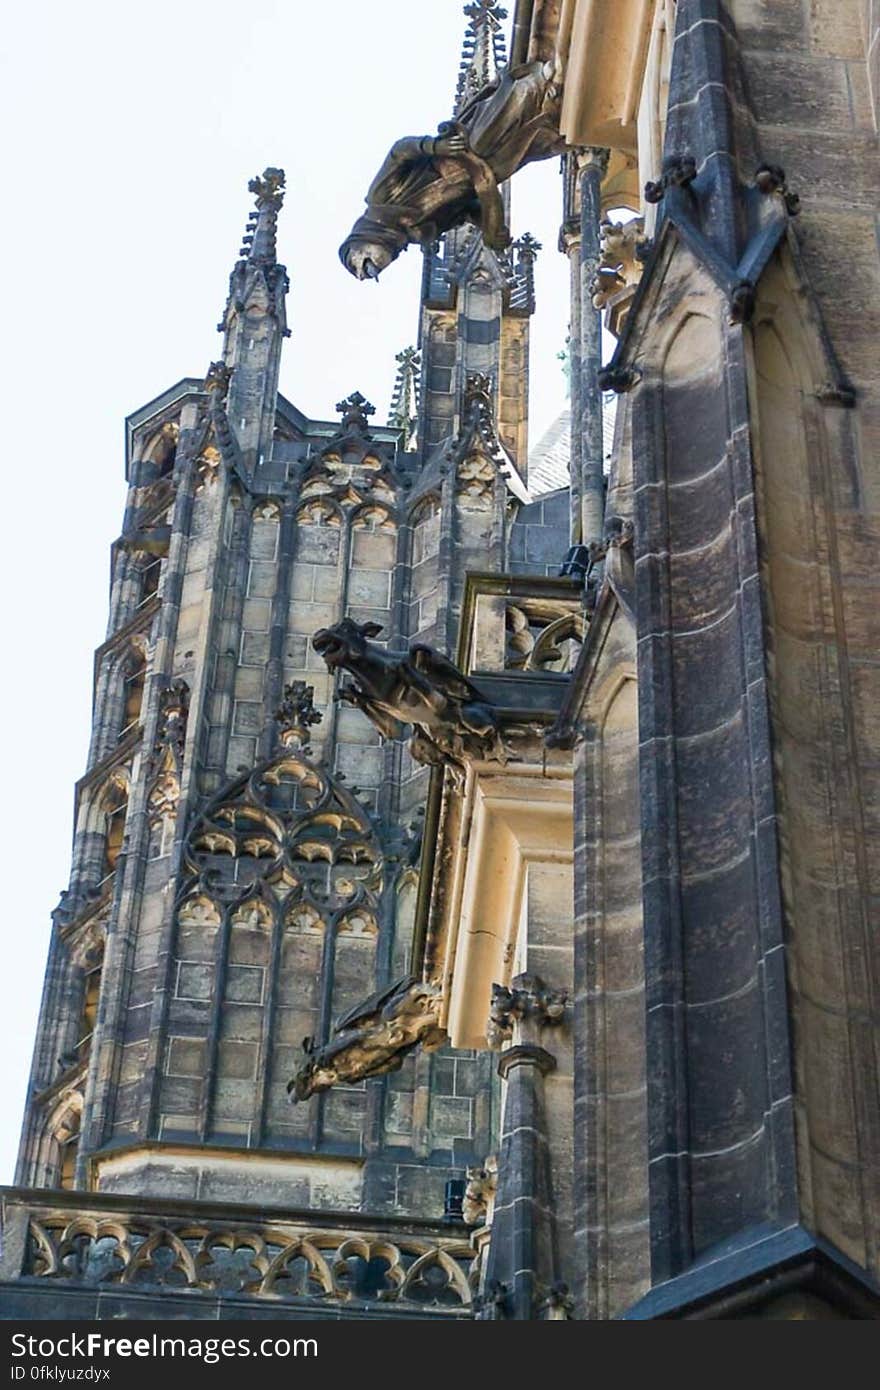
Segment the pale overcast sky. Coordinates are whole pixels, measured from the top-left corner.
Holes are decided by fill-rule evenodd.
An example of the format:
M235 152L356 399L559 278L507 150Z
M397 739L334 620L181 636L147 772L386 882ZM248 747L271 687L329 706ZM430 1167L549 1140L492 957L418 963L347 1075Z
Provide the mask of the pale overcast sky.
M287 191L277 248L292 277L281 391L308 415L332 417L335 402L357 387L372 400L383 423L393 380L395 351L415 340L421 256L411 249L374 284L356 284L337 262L337 247L359 212L372 175L396 137L432 132L450 113L464 28L461 0L343 0L318 5L300 0L151 0L147 6L108 0L46 0L7 12L0 65L0 113L6 137L2 263L7 327L1 338L5 456L3 759L6 869L0 1011L0 1183L12 1178L53 907L68 879L74 783L84 770L89 735L93 649L105 638L110 543L120 530L124 500L123 427L125 416L185 375L200 376L219 351L218 321L249 208L248 179L270 164L286 169ZM556 250L561 192L557 160L523 171L514 182L512 229L533 232L545 246L537 267L539 310L533 325L531 369L533 440L564 406L564 381L556 355L564 343L568 313L566 263Z

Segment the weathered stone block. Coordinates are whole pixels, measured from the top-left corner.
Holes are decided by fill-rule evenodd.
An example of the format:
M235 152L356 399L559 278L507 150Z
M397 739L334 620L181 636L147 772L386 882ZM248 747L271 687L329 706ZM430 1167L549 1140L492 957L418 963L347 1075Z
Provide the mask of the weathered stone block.
M276 569L274 564L261 561L252 560L249 566L247 589L248 596L252 598L269 598L274 594L276 581Z
M242 665L251 665L264 666L269 659L269 637L267 632L252 632L244 631L242 635L240 660Z
M436 1095L431 1099L430 1118L430 1125L432 1133L436 1139L470 1138L472 1130L472 1119L471 1102L468 1098Z
M182 1037L172 1037L169 1041L166 1062L166 1071L169 1076L188 1077L198 1077L203 1074L205 1062L205 1045L202 1040Z
M235 1080L251 1080L255 1079L258 1056L258 1047L253 1043L226 1041L220 1041L218 1051L218 1074L226 1079Z
M271 610L271 605L268 599L262 599L249 598L244 600L242 616L242 626L246 629L257 632L268 632L270 624Z

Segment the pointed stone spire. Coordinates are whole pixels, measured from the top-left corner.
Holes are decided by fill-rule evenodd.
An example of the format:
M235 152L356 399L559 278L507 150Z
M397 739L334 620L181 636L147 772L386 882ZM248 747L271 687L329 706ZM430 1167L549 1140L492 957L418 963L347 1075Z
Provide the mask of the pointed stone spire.
M410 451L416 448L421 359L418 351L414 346L409 346L396 355L397 371L388 418L388 426L402 430L404 451Z
M511 287L511 308L531 315L535 310L535 289L534 268L537 255L542 249L541 243L530 233L526 232L512 244L511 251L515 254L516 258Z
M470 22L464 39L453 114L458 116L482 89L497 78L501 69L506 65L506 52L502 23L508 12L492 0L474 0L463 9Z
M256 208L250 215L241 253L251 263L275 265L276 260L276 245L277 215L283 203L285 182L284 170L268 167L262 175L249 181L248 190L256 196Z
M255 207L249 217L238 259L230 277L229 294L219 330L224 333L223 359L231 375L227 406L228 422L240 450L245 467L252 472L271 448L282 338L289 336L286 321L286 296L289 285L286 268L276 260L277 215L283 203L285 178L283 170L270 167L249 182L248 189L255 197Z

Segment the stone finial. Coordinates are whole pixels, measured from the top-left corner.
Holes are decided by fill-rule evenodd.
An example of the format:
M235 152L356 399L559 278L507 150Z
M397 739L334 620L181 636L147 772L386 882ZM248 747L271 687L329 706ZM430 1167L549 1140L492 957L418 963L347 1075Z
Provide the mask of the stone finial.
M542 245L531 233L526 232L512 244L512 249L517 255L518 262L523 263L533 264L538 254L542 249Z
M409 346L396 355L397 370L387 422L390 427L400 429L403 435L403 450L407 451L415 448L420 385L421 355L415 347Z
M283 746L304 746L308 744L310 727L321 722L323 718L322 713L314 708L314 687L299 679L287 684L284 688L283 700L276 711L275 718L279 727L279 738Z
M248 190L255 195L257 208L267 207L275 211L279 210L283 203L285 184L285 173L283 169L269 167L264 170L262 176L256 176L248 182Z
M565 994L546 985L539 976L523 973L513 979L510 987L493 984L487 1040L491 1048L498 1051L512 1040L515 1026L520 1036L520 1041L539 1042L542 1029L561 1024L564 1018L567 999Z
M366 433L369 428L369 417L376 413L375 408L359 391L355 391L346 398L337 404L335 408L342 416L341 428L343 432L354 430L360 433Z
M516 284L513 303L533 313L535 308L535 289L534 268L538 253L542 250L542 244L528 231L512 243L511 251L516 255L516 266L514 277Z

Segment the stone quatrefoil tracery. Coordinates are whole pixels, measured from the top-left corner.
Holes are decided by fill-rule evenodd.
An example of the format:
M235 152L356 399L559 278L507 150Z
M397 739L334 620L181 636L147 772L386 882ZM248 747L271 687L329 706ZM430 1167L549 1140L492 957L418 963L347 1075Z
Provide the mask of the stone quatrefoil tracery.
M300 525L340 525L346 512L351 512L353 526L395 530L393 515L399 484L393 472L393 451L389 445L374 441L369 437L367 416L375 410L358 392L337 407L344 415L341 429L307 468L300 485L301 506L296 517Z
M251 895L258 886L270 888L275 899L311 902L320 913L346 911L357 906L375 910L382 890L382 855L370 820L354 797L338 785L326 772L295 751L285 753L228 787L199 819L187 840L187 864L207 895L235 902Z
M25 1274L95 1286L100 1284L168 1288L338 1302L360 1299L413 1304L452 1311L471 1306L470 1278L473 1254L466 1242L353 1234L340 1231L296 1231L271 1227L246 1229L190 1223L162 1224L125 1216L99 1219L86 1215L31 1218Z

